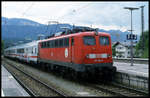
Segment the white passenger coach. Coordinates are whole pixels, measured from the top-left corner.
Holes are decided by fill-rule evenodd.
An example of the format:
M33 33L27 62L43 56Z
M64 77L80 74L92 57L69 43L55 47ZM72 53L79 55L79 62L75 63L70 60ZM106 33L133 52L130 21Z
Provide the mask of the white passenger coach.
M36 41L32 41L32 42L19 45L7 48L6 50L5 48L4 55L4 56L14 58L16 58L23 61L28 62L32 62L37 63L38 49L38 43L40 40Z

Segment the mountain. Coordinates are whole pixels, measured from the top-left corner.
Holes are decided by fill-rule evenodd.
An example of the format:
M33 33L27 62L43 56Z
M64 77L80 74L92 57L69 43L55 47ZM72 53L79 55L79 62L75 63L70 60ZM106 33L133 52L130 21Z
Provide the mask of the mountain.
M127 34L129 34L131 33L127 31L123 32L119 30L107 30L101 29L98 31L102 32L106 32L110 34L111 36L112 43L113 42L118 42L116 41L121 42L130 42L130 40L127 40L127 36L126 38ZM139 41L140 37L140 36L137 35L137 40L136 40L133 42Z
M31 40L37 40L39 34L43 34L45 37L50 35L56 32L58 32L62 31L61 27L67 27L72 28L73 26L69 24L57 24L59 25L53 24L48 26L31 20L19 18L10 18L3 17L1 18L2 22L2 25L1 23L2 27L1 31L2 33L2 40L4 40L5 45L11 45L13 43L18 43L18 41L22 41L27 42L31 41ZM111 36L112 43L113 42L117 41L124 42L125 40L127 41L129 40L126 40L126 35L130 33L128 32L123 32L119 30L109 30L99 29L100 32L106 32L110 34ZM30 40L26 40L28 39L32 39ZM139 40L139 37L138 38Z
M32 21L32 20L20 18L9 18L3 17L1 18L2 20L2 25L22 25L26 26L24 25L33 26L41 26L44 25L37 22Z

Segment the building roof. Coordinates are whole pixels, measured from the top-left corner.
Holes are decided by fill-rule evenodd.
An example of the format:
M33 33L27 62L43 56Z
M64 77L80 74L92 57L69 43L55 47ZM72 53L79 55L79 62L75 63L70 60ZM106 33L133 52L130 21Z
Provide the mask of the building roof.
M121 45L125 46L126 47L130 47L131 45L131 43L129 42L113 42L115 43L111 43L116 46L120 44ZM134 48L136 45L136 43L133 43Z

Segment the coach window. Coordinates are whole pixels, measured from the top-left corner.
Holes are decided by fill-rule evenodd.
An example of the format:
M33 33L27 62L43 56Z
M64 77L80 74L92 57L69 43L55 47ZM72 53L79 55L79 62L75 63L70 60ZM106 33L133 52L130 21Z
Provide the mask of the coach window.
M17 49L17 53L19 53L19 49Z
M47 48L47 42L45 42L45 48Z
M44 42L42 42L42 48L44 48Z
M46 42L44 42L44 49L46 46Z
M63 38L63 47L65 47L65 38Z
M54 48L56 48L56 40L54 40Z
M60 39L56 40L59 42L57 42L58 44L58 49L60 46Z
M51 48L51 41L49 41L49 48Z
M57 47L59 47L59 39L57 39Z
M33 46L32 48L32 55L33 53Z
M91 36L84 36L83 38L85 46L86 45L95 45L96 44L95 37Z
M67 46L69 46L69 38L67 38Z
M49 41L47 41L47 48L49 48Z
M109 37L105 36L100 36L99 41L101 45L109 45Z
M63 47L63 39L60 39L59 42L60 47Z
M48 41L48 48L50 48L50 41Z
M47 42L45 42L45 48L47 48Z
M71 44L73 47L74 43L74 38L72 36L71 40Z
M51 42L51 48L53 48L53 40L51 40L50 44Z
M69 38L65 38L64 41L64 45L65 47L69 46Z
M43 41L41 44L41 48L43 48Z
M54 40L51 40L51 43L52 47L50 48L54 48Z
M42 48L44 48L44 42L42 42Z
M36 48L34 48L34 54L36 54Z
M59 47L58 46L58 40L55 40L55 48Z
M57 39L57 47L59 47L59 39Z
M24 49L20 49L20 52L23 53L24 53Z
M46 46L46 42L44 42L44 49Z

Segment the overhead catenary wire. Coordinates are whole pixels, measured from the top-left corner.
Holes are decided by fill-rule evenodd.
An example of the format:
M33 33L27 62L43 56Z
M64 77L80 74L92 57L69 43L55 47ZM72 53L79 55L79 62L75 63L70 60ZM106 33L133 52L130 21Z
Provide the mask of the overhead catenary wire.
M78 11L78 12L86 8L87 6L88 8L89 3L85 5L76 9L72 9L71 13L72 12L74 12ZM66 17L63 17L69 14L70 14L70 12L66 14L62 16L61 15L61 19L59 16L56 20L60 20L59 21L63 19L64 18ZM58 23L57 22L55 33L56 33L58 27ZM46 32L48 30L47 28ZM49 25L49 24L48 23L48 25ZM47 25L47 27L48 27L48 26ZM51 31L52 31L52 30L51 29Z
M82 6L83 6L76 9L72 9L71 14L72 12L78 12L79 15L79 12L81 12L83 9L85 9L85 8L89 7L88 5L90 5L91 3L90 4L89 3L85 5ZM60 17L57 17L60 18L59 20L61 20L65 18L64 16L68 15L68 14L70 14L70 12L62 16L61 16L61 18ZM58 20L58 19L57 19Z
M26 12L30 10L31 8L35 3L33 2L22 14L22 18L26 13Z
M31 3L31 5L28 6L28 7L25 9L25 11L21 14L21 17L24 17L31 9L36 4L33 2L33 3ZM76 12L78 11L78 12L86 8L86 7L88 7L89 4L84 5L76 9L73 9L72 11L75 11ZM47 27L45 32L47 32L48 31L49 23ZM58 28L58 25L56 25L56 29ZM39 30L36 30L36 32ZM55 33L57 30L55 30ZM8 22L6 21L6 23ZM69 13L67 14L68 15ZM66 16L64 15L64 16ZM64 18L66 18L64 17ZM61 18L62 19L62 18ZM19 20L18 20L19 21ZM38 29L38 28L37 28Z
M89 4L87 4L75 10L74 9L71 11L75 11L80 9L80 11L87 7L88 7ZM52 30L52 28L50 33L52 33L52 31L56 31L54 32L56 33L58 27L58 22L55 28L56 30ZM30 7L29 5L29 8L22 14L24 15L26 11L32 7L33 6L33 2ZM49 22L46 28L45 33L47 32L49 27ZM66 16L66 14L62 16L60 19L63 19L62 17ZM59 19L58 17L56 20L60 20ZM67 16L68 14L69 14L68 12Z

